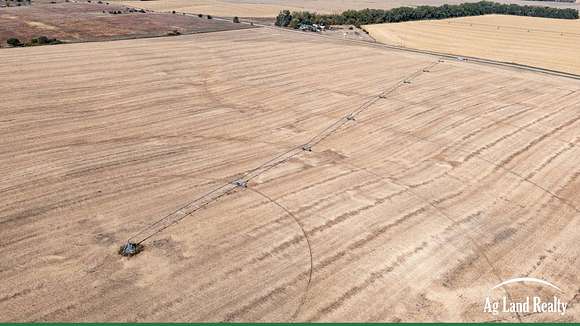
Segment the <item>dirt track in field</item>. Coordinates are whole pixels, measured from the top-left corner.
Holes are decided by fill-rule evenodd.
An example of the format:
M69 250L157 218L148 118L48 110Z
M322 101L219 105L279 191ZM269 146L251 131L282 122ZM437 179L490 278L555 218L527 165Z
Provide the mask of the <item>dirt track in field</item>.
M276 30L256 29L166 38L16 49L2 52L2 89L8 94L0 104L0 321L502 321L575 320L580 319L579 168L580 83L572 80L456 62L438 62L432 57L408 54ZM115 254L120 244L141 228L210 189L303 142L361 104L417 72L410 84L403 84L320 144L251 181L249 189L236 191L145 242L145 252L128 260ZM530 294L548 297L556 293L538 286L511 285L491 290L498 282L520 276L542 278L565 290L556 294L570 305L566 314L492 315L482 312L485 296L518 298ZM435 63L428 73L421 69Z
M580 74L580 60L578 56L580 49L580 20L569 20L499 15L485 15L487 16L466 17L442 20L369 25L363 26L376 41L387 44L410 48L510 62L534 66L576 74Z

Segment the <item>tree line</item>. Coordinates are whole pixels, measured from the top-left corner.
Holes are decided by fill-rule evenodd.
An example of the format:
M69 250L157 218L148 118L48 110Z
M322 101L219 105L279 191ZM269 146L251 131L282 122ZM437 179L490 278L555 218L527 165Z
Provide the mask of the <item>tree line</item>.
M577 1L575 0L524 0L527 1L535 1L552 2L557 2L570 3L574 3Z
M437 7L431 6L401 7L388 10L378 9L348 10L338 14L320 14L308 12L291 12L283 9L277 17L275 24L278 26L296 28L303 24L318 24L326 26L333 25L354 25L358 27L369 24L392 23L411 21L442 19L458 17L496 14L567 19L578 19L579 15L576 9L567 9L510 4L504 4L486 1L472 3L466 3L455 5L444 5Z
M22 43L19 39L15 38L11 38L7 39L6 43L11 46L14 47L34 46L47 45L51 45L62 44L63 42L57 39L53 38L49 38L45 36L41 36L37 38L32 38L30 42L26 43Z

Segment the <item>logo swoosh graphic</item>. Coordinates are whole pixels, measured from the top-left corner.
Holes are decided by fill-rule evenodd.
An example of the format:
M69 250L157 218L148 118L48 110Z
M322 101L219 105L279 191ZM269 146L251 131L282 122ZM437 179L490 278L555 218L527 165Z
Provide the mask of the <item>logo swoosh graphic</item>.
M526 282L538 283L541 284L549 286L556 289L561 292L563 292L561 289L554 285L544 280L538 279L536 278L525 277L521 278L514 278L503 282L493 287L492 289L495 289L502 286L513 283Z

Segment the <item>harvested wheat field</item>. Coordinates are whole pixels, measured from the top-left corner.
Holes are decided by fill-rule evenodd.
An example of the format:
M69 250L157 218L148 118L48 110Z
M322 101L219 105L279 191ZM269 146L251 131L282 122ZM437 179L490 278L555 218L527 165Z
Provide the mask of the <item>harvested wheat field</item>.
M439 6L445 4L458 4L466 2L476 2L480 0L343 0L339 1L333 0L211 0L152 0L148 1L134 0L120 1L127 5L159 11L168 11L175 10L181 12L209 14L219 16L262 17L274 17L282 10L286 9L292 11L310 11L322 13L340 13L344 11L353 9L358 10L369 8L376 9L390 9L403 6L415 6L422 5ZM495 2L524 5L547 6L559 8L580 8L580 3L572 3L541 1L509 0L498 0Z
M580 74L580 60L578 56L580 49L580 20L571 20L498 15L485 15L487 16L466 17L441 20L369 25L364 26L371 36L382 43L410 48L440 52L458 55L476 57L535 66L564 72Z
M164 38L13 49L2 52L2 88L7 94L0 103L0 207L0 321L501 321L578 320L580 316L580 219L579 81L458 62L439 62L436 58L290 32L262 28ZM146 239L143 252L128 259L117 254L119 246L138 231L197 197L304 142L365 103L371 104L333 133L317 142L310 151L299 151L288 160L264 170L249 181L248 188L237 187L209 205ZM548 299L555 295L567 305L566 313L483 313L485 299L507 296L514 300L532 294ZM544 279L563 291L523 282L491 289L503 281L522 276Z
M305 8L296 7L272 4L260 4L248 2L233 2L218 0L201 0L197 1L185 0L142 1L138 0L121 1L121 4L158 11L170 11L174 10L179 12L209 14L219 16L259 17L275 17L281 10L286 9L296 11L303 11Z

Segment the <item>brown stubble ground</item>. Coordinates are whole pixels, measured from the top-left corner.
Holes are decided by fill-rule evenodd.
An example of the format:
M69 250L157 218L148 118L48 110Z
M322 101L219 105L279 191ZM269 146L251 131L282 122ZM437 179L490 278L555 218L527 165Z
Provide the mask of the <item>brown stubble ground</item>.
M578 56L580 49L580 20L574 20L498 15L484 15L486 16L465 17L441 20L430 20L399 23L367 25L363 27L375 40L387 44L409 48L466 56L516 63L576 74L580 74L580 60Z
M0 12L0 47L8 47L6 40L12 37L18 38L23 43L40 36L45 36L68 42L100 41L161 36L166 35L170 32L177 31L183 34L199 33L247 28L251 27L244 24L235 24L231 22L212 20L178 14L146 12L131 12L132 8L113 3L108 4L104 1L100 4L96 1L84 2L60 2L55 4L34 2L32 6L3 8ZM123 14L111 14L110 11L119 11Z
M521 275L546 279L566 291L559 296L573 305L566 315L533 315L520 317L525 321L550 320L570 321L579 319L578 178L579 83L571 80L461 63L442 62L367 110L358 119L314 148L252 181L250 187L275 200L277 205L251 189L237 191L149 240L143 253L128 260L116 254L119 245L142 227L219 184L310 138L337 118L436 59L287 32L255 29L166 38L18 49L2 52L3 89L9 94L1 103L0 181L0 315L2 321L458 321L518 320L512 315L493 316L482 313L485 296L503 296L505 292L489 290L500 281ZM506 287L513 298L530 288Z

